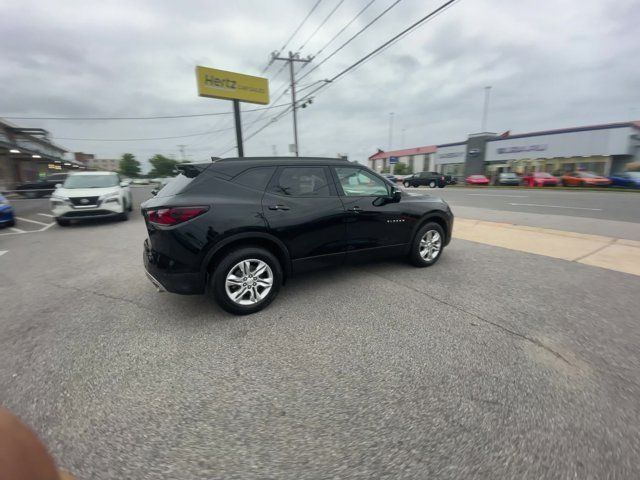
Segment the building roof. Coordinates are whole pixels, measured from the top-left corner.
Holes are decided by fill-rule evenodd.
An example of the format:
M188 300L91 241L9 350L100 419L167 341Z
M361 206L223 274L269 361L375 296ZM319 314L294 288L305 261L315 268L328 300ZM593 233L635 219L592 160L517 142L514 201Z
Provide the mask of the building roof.
M543 131L530 132L526 133L511 135L510 133L506 135L498 137L488 141L498 141L517 138L533 137L538 136L560 134L587 131L600 130L631 127L640 129L640 121L632 121L628 122L621 122L588 126L576 127Z
M429 146L417 147L406 149L400 150L396 150L385 152L381 150L369 157L369 160L372 160L388 158L391 156L397 156L397 157L414 155L423 154L435 153L438 148L434 145Z

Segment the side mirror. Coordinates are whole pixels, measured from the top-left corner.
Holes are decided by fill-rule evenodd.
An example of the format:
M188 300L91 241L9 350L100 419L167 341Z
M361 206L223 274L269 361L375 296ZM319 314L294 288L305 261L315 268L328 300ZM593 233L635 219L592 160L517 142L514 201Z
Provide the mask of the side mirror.
M392 187L392 190L390 198L393 203L397 203L401 201L402 193L400 189L396 187Z
M158 192L158 190L157 189L153 189L151 192L152 197L153 196L156 196Z
M55 188L57 189L62 187L62 184L61 183L57 183L56 185L55 183Z

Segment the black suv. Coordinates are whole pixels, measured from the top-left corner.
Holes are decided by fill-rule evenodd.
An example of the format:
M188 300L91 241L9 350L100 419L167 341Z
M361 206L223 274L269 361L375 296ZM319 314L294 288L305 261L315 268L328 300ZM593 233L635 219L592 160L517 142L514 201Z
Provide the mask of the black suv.
M267 306L276 296L284 279L301 270L362 260L404 255L417 267L434 265L451 239L453 216L446 202L431 196L402 192L380 176L363 166L344 159L290 158L227 158L204 164L183 164L178 167L182 173L141 206L149 237L144 243L144 263L149 277L156 286L175 293L190 294L212 292L221 306L227 311L238 314L253 313Z
M423 185L429 186L431 188L437 188L435 187L444 188L448 183L452 183L450 175L448 182L445 175L435 172L419 172L403 179L403 184L406 187L417 187Z

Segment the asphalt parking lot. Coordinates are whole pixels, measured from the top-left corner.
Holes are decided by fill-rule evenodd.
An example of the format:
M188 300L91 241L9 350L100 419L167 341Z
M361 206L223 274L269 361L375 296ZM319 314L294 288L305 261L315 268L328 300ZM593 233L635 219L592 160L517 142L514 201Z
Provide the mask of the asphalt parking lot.
M640 328L637 311L640 276L454 239L434 268L416 269L398 261L316 272L290 280L268 310L246 317L232 317L204 296L187 297L158 292L146 278L141 263L145 228L136 208L127 222L95 222L28 233L0 230L0 344L0 403L18 414L40 434L61 466L82 478L279 479L358 478L638 478L640 474ZM21 204L27 218L51 222L37 204ZM595 209L588 218L568 212L576 225L598 219ZM454 188L436 191L456 206ZM134 189L134 199L139 202L151 189ZM636 225L630 216L615 221ZM489 212L500 209L475 203Z

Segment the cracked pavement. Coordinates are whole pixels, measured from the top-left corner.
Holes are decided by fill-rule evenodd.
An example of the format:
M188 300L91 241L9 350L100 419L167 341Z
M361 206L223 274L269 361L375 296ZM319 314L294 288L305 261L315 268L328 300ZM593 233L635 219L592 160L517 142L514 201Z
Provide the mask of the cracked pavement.
M40 434L61 467L84 479L254 479L378 478L401 479L446 478L594 478L631 479L640 477L640 328L637 311L640 277L455 239L436 266L419 270L397 261L317 272L291 279L268 310L246 317L231 317L205 297L158 293L145 276L141 263L144 226L137 211L128 222L93 223L2 239L0 263L0 403L18 414Z

